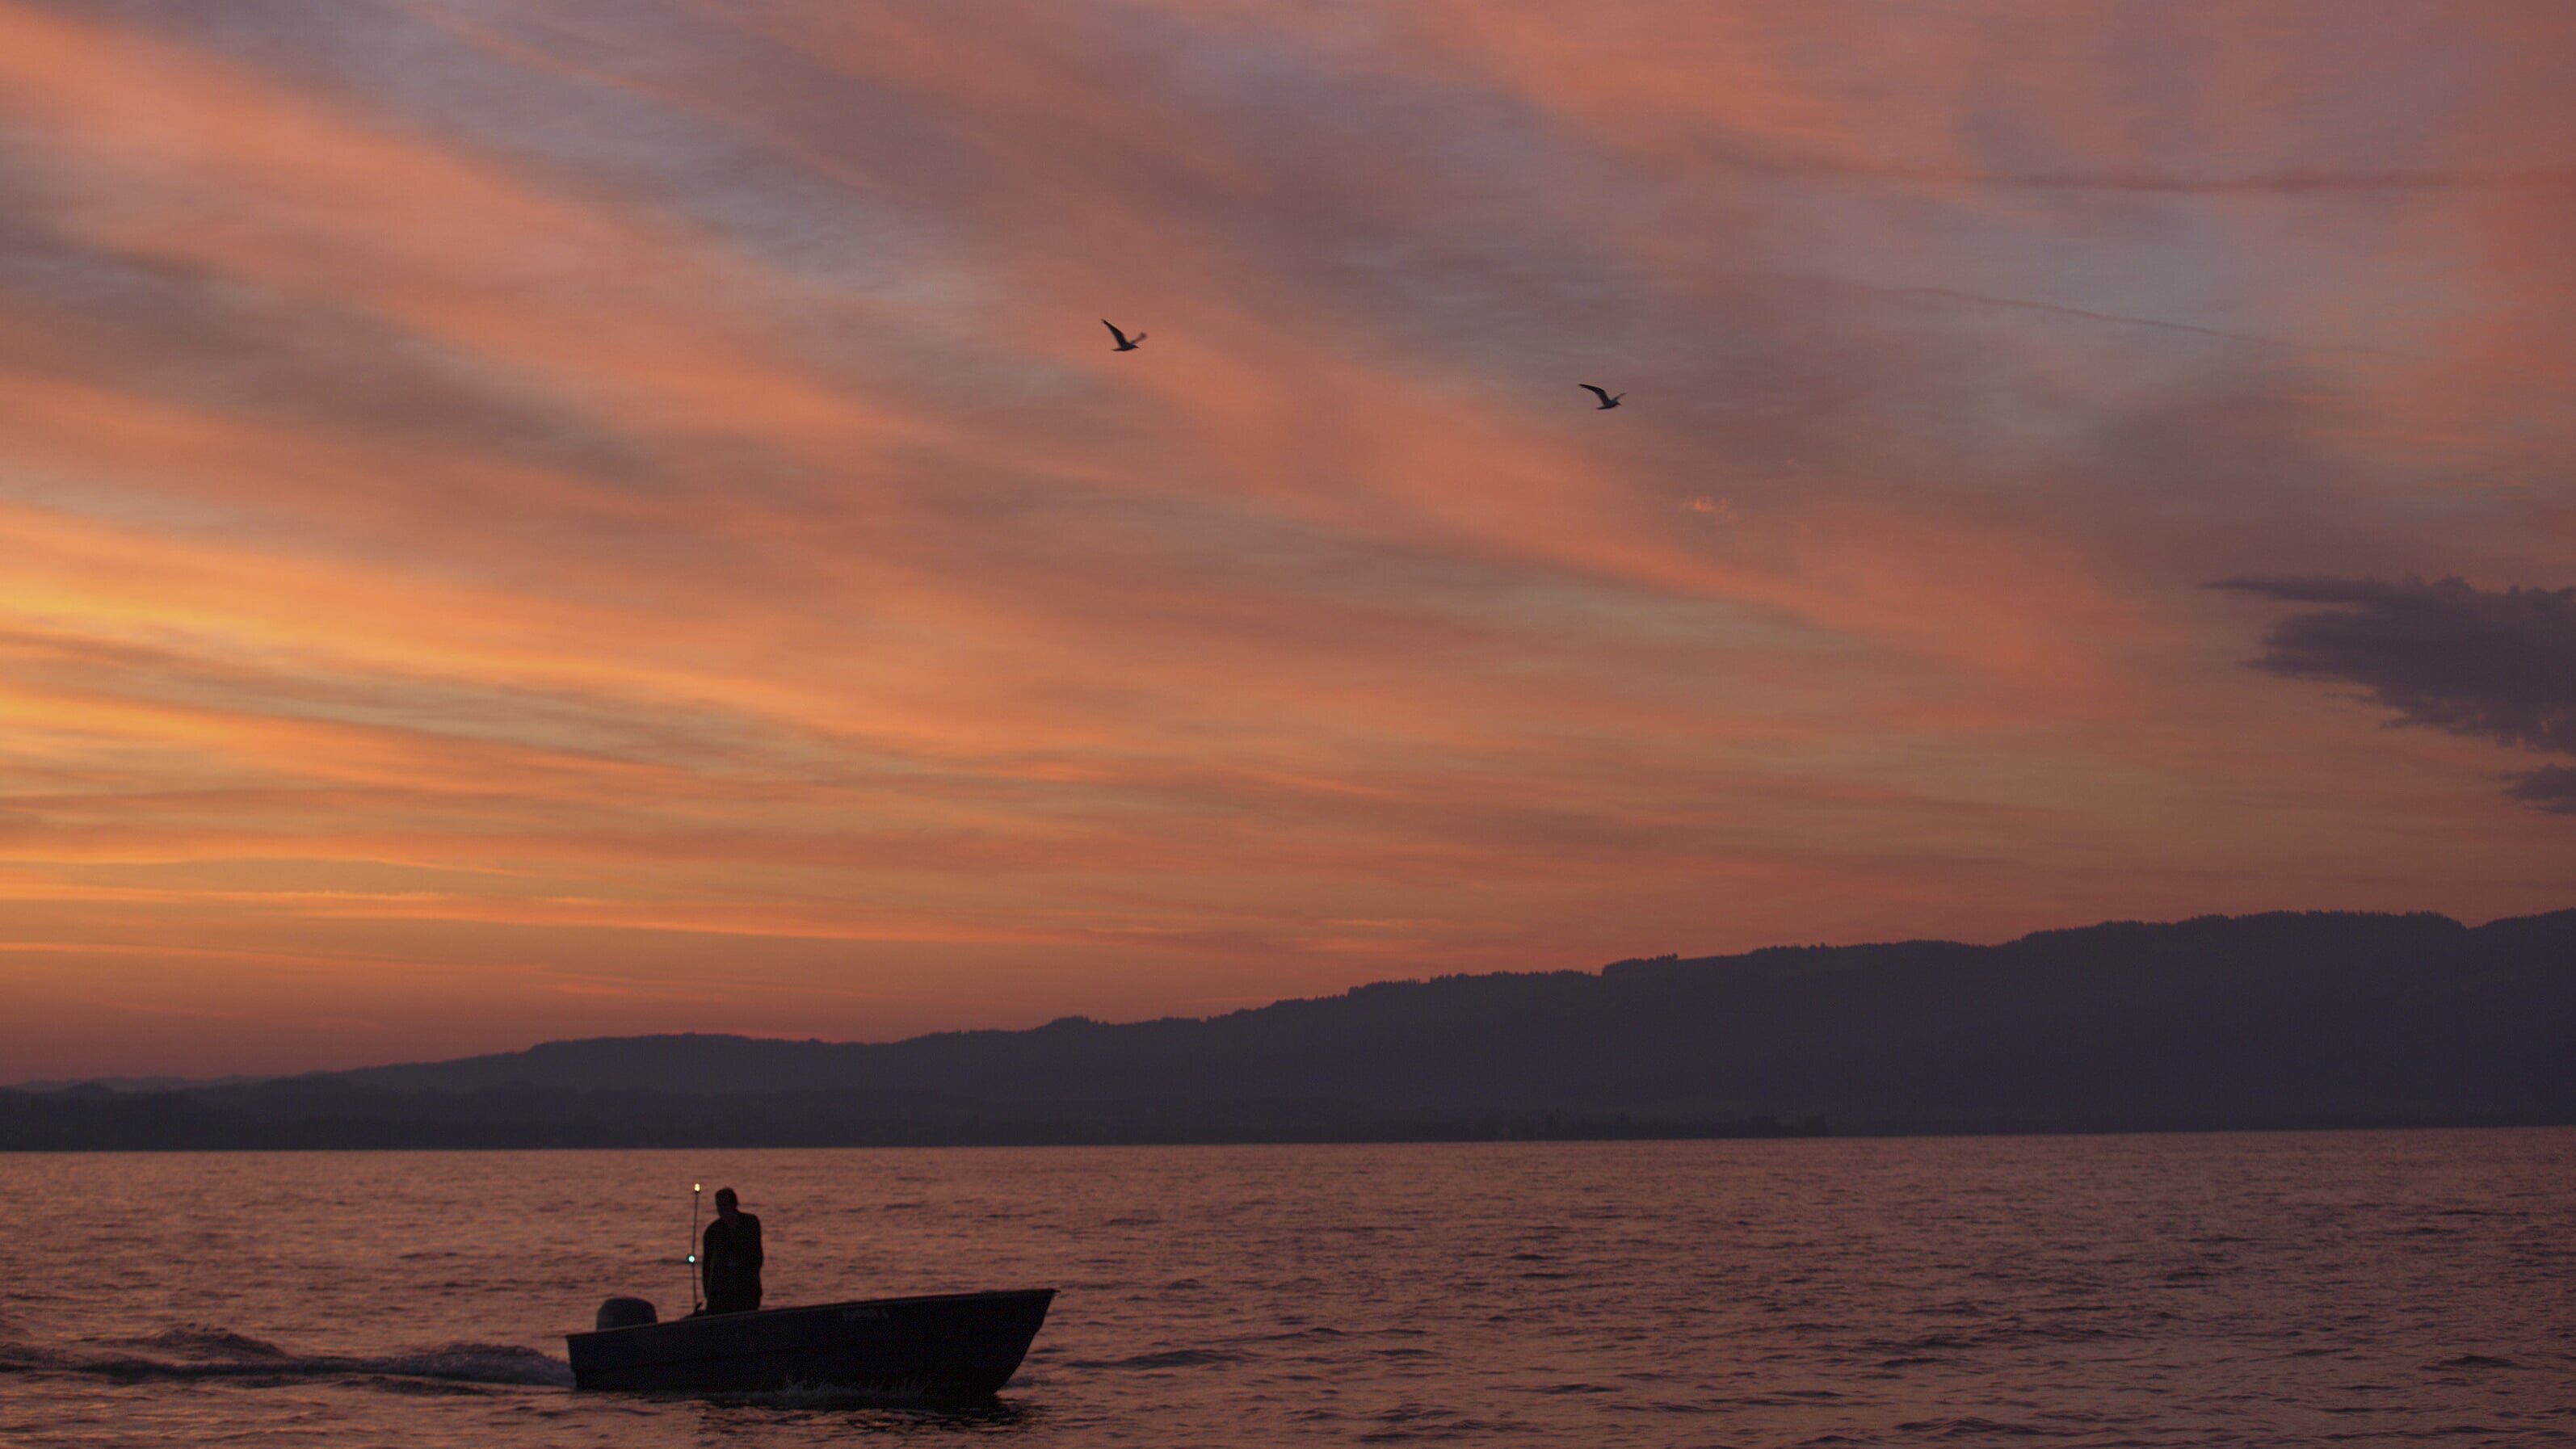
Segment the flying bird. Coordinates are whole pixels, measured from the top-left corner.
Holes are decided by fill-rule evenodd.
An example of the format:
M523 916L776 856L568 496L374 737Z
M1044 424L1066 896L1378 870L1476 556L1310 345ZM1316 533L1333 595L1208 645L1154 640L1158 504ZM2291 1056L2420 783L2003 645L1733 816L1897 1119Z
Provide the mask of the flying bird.
M1102 318L1104 327L1109 330L1116 342L1113 350L1121 352L1137 350L1137 344L1145 340L1146 334L1139 332L1132 340L1117 327Z
M1620 406L1620 399L1624 397L1624 392L1614 395L1608 393L1603 389L1593 384L1578 384L1582 389L1592 392L1600 400L1598 410L1607 410Z

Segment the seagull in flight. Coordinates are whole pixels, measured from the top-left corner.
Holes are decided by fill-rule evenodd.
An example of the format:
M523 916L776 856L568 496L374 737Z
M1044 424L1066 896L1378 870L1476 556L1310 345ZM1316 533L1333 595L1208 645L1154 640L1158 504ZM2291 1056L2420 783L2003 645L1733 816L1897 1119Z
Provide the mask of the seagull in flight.
M1117 327L1106 320L1102 319L1104 325L1112 335L1116 342L1113 350L1120 352L1137 350L1137 344L1145 340L1146 334L1139 332L1132 340Z
M1589 384L1578 384L1582 389L1592 392L1600 400L1598 410L1607 410L1620 406L1620 399L1624 397L1624 392L1614 395L1595 385Z

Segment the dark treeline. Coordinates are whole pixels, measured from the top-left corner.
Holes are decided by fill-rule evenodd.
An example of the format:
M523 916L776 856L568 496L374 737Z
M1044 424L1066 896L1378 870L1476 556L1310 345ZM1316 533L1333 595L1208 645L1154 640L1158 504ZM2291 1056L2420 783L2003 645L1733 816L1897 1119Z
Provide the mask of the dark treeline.
M1110 1025L1074 1018L1029 1031L948 1033L877 1045L686 1035L547 1043L526 1052L181 1091L0 1093L0 1145L8 1148L754 1146L1659 1137L1887 1132L2235 1129L2576 1123L2576 910L2467 928L2440 915L2284 914L2046 932L1992 948L1937 942L1763 950L1735 957L1622 961L1597 972L1494 975L1382 984L1210 1018Z

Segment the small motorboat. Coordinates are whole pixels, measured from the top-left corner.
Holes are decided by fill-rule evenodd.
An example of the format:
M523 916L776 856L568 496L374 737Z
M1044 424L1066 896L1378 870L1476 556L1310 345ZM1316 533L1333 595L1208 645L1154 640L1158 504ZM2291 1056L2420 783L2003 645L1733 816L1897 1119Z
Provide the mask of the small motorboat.
M1055 1289L1036 1289L855 1301L655 1321L653 1306L641 1299L613 1298L602 1306L596 1331L566 1335L572 1372L580 1389L717 1392L823 1387L894 1399L957 1401L992 1397L1016 1371L1047 1314Z

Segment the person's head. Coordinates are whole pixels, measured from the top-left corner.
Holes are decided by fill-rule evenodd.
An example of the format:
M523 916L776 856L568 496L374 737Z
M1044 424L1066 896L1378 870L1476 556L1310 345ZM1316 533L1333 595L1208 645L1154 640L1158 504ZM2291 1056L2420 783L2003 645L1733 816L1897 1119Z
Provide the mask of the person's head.
M738 1197L736 1191L729 1187L718 1189L714 1199L716 1208L720 1216L730 1219L738 1214Z

